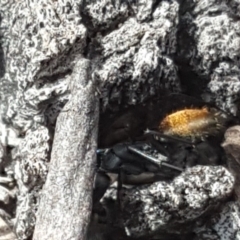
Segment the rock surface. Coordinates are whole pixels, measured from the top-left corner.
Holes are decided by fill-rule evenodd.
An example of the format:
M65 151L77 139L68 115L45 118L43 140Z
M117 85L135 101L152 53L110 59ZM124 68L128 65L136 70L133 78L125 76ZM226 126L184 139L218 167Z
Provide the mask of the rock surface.
M31 236L34 228L39 195L47 174L56 118L70 96L69 84L76 56L80 54L91 60L93 77L100 82L101 104L101 111L108 109L117 110L119 105L132 105L144 101L147 96L157 94L161 91L182 92L217 104L221 109L239 116L240 76L240 38L239 34L240 22L240 0L221 0L177 1L141 0L137 1L109 0L94 1L90 0L63 0L59 1L39 0L26 1L0 0L0 108L1 120L0 166L4 188L0 189L0 199L4 199L3 205L7 207L6 199L16 199L17 203L11 208L17 210L10 213L18 239L26 239ZM222 212L228 214L229 231L239 225L239 205L231 202ZM216 218L214 225L220 239L231 239L220 223L222 218ZM206 227L202 231L202 239L216 239L213 232ZM4 184L5 177L15 184ZM240 239L238 232L233 239ZM8 197L2 197L8 190Z
M172 183L169 184L161 182L155 183L147 187L140 187L137 189L123 191L123 197L122 201L125 224L131 234L136 235L146 233L150 233L156 230L172 228L178 223L180 224L187 223L191 226L190 222L196 223L198 218L214 207L220 202L225 200L232 194L234 179L231 174L222 167L197 166L189 169L179 176L174 179ZM176 232L180 231L180 228L175 230ZM140 218L142 221L138 222ZM136 214L138 211L139 215Z

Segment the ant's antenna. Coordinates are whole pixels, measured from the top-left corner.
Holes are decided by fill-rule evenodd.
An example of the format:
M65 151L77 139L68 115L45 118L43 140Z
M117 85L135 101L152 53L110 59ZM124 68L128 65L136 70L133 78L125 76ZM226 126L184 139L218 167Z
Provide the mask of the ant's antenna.
M156 135L162 138L168 139L173 141L185 143L185 144L193 146L192 145L194 144L190 141L186 140L172 136L166 135L154 130L151 130L147 129L144 133L145 135L149 134L150 135Z

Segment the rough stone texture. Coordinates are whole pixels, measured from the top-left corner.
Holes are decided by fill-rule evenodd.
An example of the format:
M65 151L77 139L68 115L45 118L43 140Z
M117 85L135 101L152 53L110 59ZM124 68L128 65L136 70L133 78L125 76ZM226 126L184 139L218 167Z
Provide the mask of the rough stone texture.
M12 157L14 161L14 178L16 179L19 191L18 198L18 203L16 211L16 218L14 222L17 234L19 239L25 239L32 234L35 223L35 215L38 202L39 190L45 180L48 167L49 156L51 148L51 127L55 125L56 118L58 113L68 98L68 83L71 71L73 59L84 50L86 38L86 29L80 22L78 4L65 2L37 1L28 2L24 1L1 1L1 12L2 20L1 25L3 54L5 73L1 79L1 117L4 125L11 130L16 132L13 143L5 144L3 143L5 147L10 146L15 147Z
M118 104L127 105L143 101L147 96L155 94L162 90L166 91L183 92L198 97L202 96L205 100L214 102L224 110L239 115L238 101L240 88L239 80L240 64L239 60L240 44L239 30L240 26L240 0L206 0L192 1L126 0L64 0L58 1L40 0L0 0L0 112L1 116L0 129L1 142L0 147L0 181L4 186L0 188L1 202L5 207L8 199L16 198L17 204L12 206L13 211L10 216L19 239L25 239L33 233L40 190L46 178L54 131L57 116L70 96L69 84L76 55L82 54L91 60L93 77L100 82L101 110L112 109L117 112ZM231 218L226 225L238 225L238 218ZM219 223L222 240L228 236ZM231 207L226 209L229 215L234 211ZM208 235L214 236L213 232L205 228Z
M157 182L150 185L145 185L141 187L121 190L121 196L122 220L130 235L136 237L154 234L154 232L162 231L180 234L187 230L192 232L194 228L204 225L206 218L211 212L218 211L218 204L222 202L224 203L232 193L234 185L234 177L223 167L218 166L214 167L204 166L198 166L188 169L170 183L164 182ZM105 199L116 195L116 191L114 194L114 189L110 189L104 196ZM219 224L213 227L221 229L221 225L215 218L214 224ZM235 227L234 232L239 230ZM220 216L217 217L220 222ZM234 231L232 229L228 231ZM224 229L224 224L222 226Z
M181 20L184 25L185 31L179 34L185 36L184 40L189 40L190 44L185 46L189 47L184 54L185 61L188 61L191 66L191 70L195 73L197 84L201 84L200 81L206 80L205 91L201 93L208 99L209 98L224 110L225 110L237 115L238 110L235 106L234 102L239 96L240 85L239 82L240 60L239 56L240 48L240 37L238 33L240 29L240 20L239 15L240 1L208 0L201 0L191 4L187 1L183 1L182 8L183 13Z
M85 18L90 19L93 26L95 26L97 19L101 19L100 23L104 24L107 16L102 14L103 9L111 9L113 17L115 14L119 19L118 23L111 32L107 23L104 32L97 32L97 36L92 38L92 42L89 47L93 50L88 53L89 57L95 57L97 53L100 53L97 58L101 65L100 69L95 72L96 76L101 82L103 87L102 98L103 103L102 105L103 109L115 102L114 108L116 109L116 103L131 104L135 104L142 101L147 96L155 94L162 88L172 91L180 91L180 86L177 74L177 68L173 60L170 56L176 52L176 35L177 29L179 4L175 1L161 1L156 8L153 1L139 1L139 3L129 3L128 9L125 1L95 1L97 2L85 5L82 10ZM92 8L92 12L88 9ZM125 11L123 15L123 8ZM128 18L125 17L129 14Z
M239 239L240 235L239 224L240 218L239 220L240 209L239 202L227 202L221 212L217 213L214 218L211 219L208 224L206 224L200 227L196 227L195 231L196 231L200 239L208 239L213 240L217 239L221 240L230 239Z

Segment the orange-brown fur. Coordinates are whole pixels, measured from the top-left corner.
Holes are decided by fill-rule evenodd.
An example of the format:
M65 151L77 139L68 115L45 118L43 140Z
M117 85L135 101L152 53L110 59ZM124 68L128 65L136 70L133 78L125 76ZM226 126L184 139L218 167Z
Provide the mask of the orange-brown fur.
M202 137L210 134L214 131L218 130L220 125L218 119L218 114L211 111L206 107L199 109L186 109L177 111L165 117L161 122L159 127L162 132L167 135L177 135L183 137Z

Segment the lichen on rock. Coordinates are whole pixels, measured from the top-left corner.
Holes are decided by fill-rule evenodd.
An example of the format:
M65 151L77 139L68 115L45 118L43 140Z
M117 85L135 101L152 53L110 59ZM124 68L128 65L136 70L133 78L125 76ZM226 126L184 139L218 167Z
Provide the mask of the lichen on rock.
M0 163L1 171L0 182L4 187L3 193L9 195L0 199L5 200L16 197L17 204L12 208L17 211L11 217L19 239L26 239L32 235L40 193L47 174L56 120L60 111L71 95L69 87L76 56L82 55L90 60L93 66L92 75L98 80L102 112L109 110L117 111L120 106L127 106L143 102L148 96L160 94L164 92L181 92L198 97L205 96L224 110L238 116L239 109L235 100L239 98L239 67L239 14L240 4L238 0L227 1L208 0L192 1L124 0L83 0L75 1L71 0L51 1L47 0L17 1L1 0L0 7L0 97L1 103L0 112L1 122ZM214 239L214 231L204 226L199 234ZM228 235L218 219L215 225L222 239ZM230 218L232 229L239 224L238 218ZM233 217L235 208L227 207L224 211ZM5 186L3 182L7 177L11 186ZM209 187L215 186L210 180ZM11 185L15 178L14 187ZM173 199L174 195L168 195Z
M188 169L171 182L158 182L148 185L144 185L139 187L125 188L121 190L121 207L122 211L121 215L122 219L115 220L123 223L127 229L130 236L136 237L157 235L166 232L180 234L187 232L194 232L195 228L200 229L200 226L207 226L206 219L211 219L212 212L221 212L221 203L225 203L232 194L234 186L234 179L230 172L223 167L217 166L197 166ZM102 201L109 201L109 198L115 198L116 194L116 189L112 188L107 192ZM213 221L218 224L215 217ZM196 233L200 232L199 229Z

